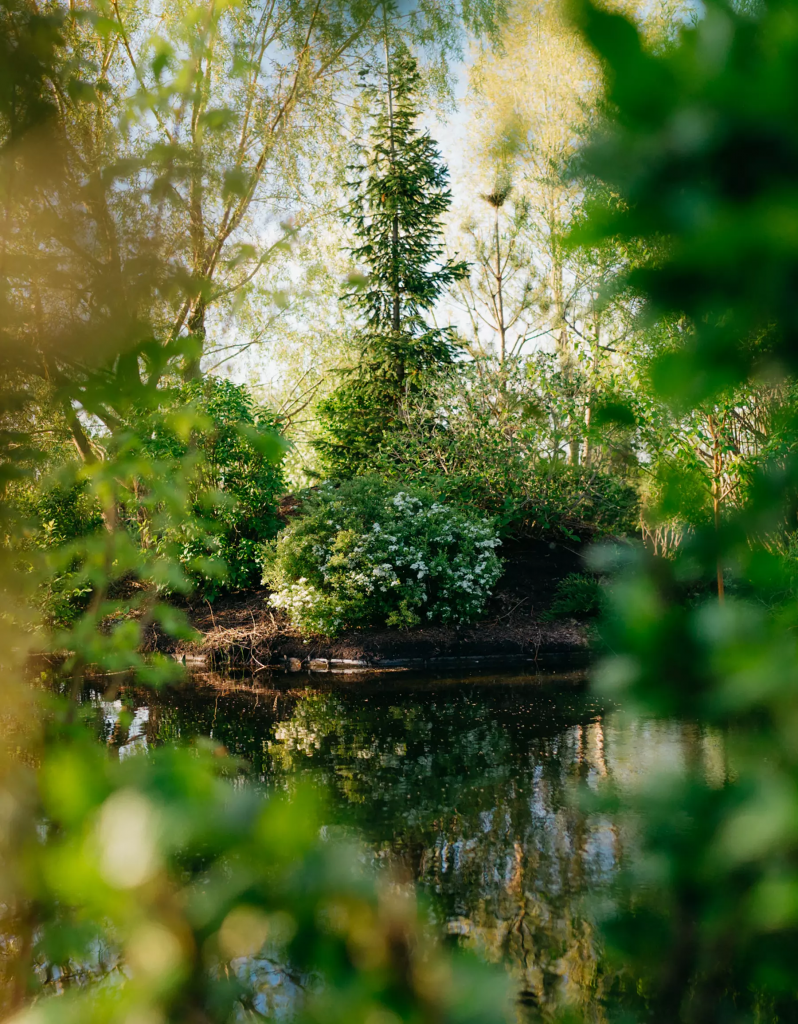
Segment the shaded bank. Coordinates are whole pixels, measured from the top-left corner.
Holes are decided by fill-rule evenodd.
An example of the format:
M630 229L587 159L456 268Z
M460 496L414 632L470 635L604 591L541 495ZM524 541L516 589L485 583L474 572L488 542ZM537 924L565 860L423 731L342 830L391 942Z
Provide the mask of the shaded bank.
M303 637L283 615L270 607L268 590L241 592L209 604L196 602L188 606L189 619L202 638L196 643L169 643L154 630L149 639L151 649L166 650L190 664L237 665L253 668L280 667L288 671L349 671L405 668L442 670L459 666L519 666L536 664L541 657L588 654L588 628L573 619L548 621L546 617L560 579L584 569L583 559L578 549L540 540L525 539L506 543L502 551L506 566L482 621L469 626L424 626L413 629L350 629L334 640L322 636Z

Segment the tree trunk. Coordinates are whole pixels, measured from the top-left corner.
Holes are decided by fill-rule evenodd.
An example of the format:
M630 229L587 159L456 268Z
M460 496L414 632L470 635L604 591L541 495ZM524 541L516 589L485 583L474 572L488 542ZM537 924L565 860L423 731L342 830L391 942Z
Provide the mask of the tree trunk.
M713 417L709 417L709 423L713 438L713 468L712 491L714 522L717 543L719 543L721 503L722 497L722 479L723 461L720 446L720 438L715 426ZM725 600L725 591L722 562L718 552L716 567L717 589L719 603L723 604Z
M496 271L499 333L500 339L500 352L499 356L500 366L503 371L506 357L506 330L503 305L502 273L500 243L499 216L499 208L498 204L495 208L495 234L496 256Z
M195 380L201 378L201 363L206 337L205 315L206 311L206 301L200 296L197 301L187 325L192 339L197 347L196 352L186 360L183 371L184 380Z
M66 399L63 405L65 416L72 438L73 443L84 464L93 464L98 461L97 456L91 446L89 439L84 430L77 414L70 402Z
M401 330L401 309L400 286L398 271L399 229L399 216L395 212L392 222L392 314L392 327L396 342ZM387 11L383 3L384 41L387 82L387 92L389 123L391 159L393 164L395 156L393 95L388 36ZM400 358L396 367L398 379L400 384L404 381L405 373L404 360Z
M714 517L716 536L718 538L720 531L720 498L718 489L718 485L713 483L713 497ZM717 590L719 603L724 603L725 599L725 591L722 561L718 553L717 562Z
M193 270L196 284L202 289L205 285L206 268L205 234L203 205L204 194L203 183L203 158L201 132L199 121L204 93L207 83L197 89L192 114L192 140L193 146L190 191L189 219L192 248ZM187 325L193 342L196 346L195 352L185 360L183 375L186 380L199 379L201 375L201 362L206 339L205 317L207 304L205 294L201 291L196 298Z
M556 348L562 374L566 383L570 382L572 374L571 357L565 312L565 304L563 275L564 271L559 244L556 234L556 216L553 200L549 205L548 221L551 243L551 282L554 311L554 328ZM568 444L568 462L572 465L579 465L580 446L578 439L573 436L575 424L572 416L568 424L571 435Z
M594 335L589 389L585 409L585 434L582 458L583 465L589 467L592 457L592 452L589 433L591 424L593 403L597 389L600 354L600 324L598 316L594 314Z

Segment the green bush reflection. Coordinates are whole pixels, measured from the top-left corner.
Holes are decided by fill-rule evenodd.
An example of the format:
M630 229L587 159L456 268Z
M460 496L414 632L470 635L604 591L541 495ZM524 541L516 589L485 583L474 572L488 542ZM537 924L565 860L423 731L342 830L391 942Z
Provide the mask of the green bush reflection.
M334 691L253 689L233 683L168 692L127 691L117 703L95 702L98 727L123 758L138 747L182 742L207 734L248 765L250 773L269 789L285 790L310 783L326 793L326 831L363 840L378 865L386 865L400 882L416 882L430 904L432 920L488 960L505 962L514 977L521 1019L555 1016L569 1006L600 1020L624 992L625 980L604 962L596 925L614 907L618 880L627 863L641 859L633 815L617 804L611 808L576 798L578 786L597 793L607 781L633 806L635 793L657 777L673 783L698 765L708 787L722 785L728 772L722 734L681 721L631 718L601 704L583 689L577 675L564 689L547 683L478 685L441 680L433 685L375 688L356 685Z

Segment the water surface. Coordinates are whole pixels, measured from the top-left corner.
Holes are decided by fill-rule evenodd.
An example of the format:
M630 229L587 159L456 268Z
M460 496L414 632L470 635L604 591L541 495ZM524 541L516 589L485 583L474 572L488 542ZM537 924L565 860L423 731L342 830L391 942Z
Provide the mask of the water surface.
M199 677L182 689L159 693L127 689L113 702L94 694L100 730L120 758L147 746L208 735L245 762L258 785L288 787L299 777L325 787L329 794L329 828L353 835L400 879L417 884L438 927L492 960L504 961L516 980L520 1017L535 1020L563 1001L579 1003L601 1019L602 987L595 914L613 900L615 880L626 859L636 856L634 829L578 795L600 790L604 781L631 788L644 772L681 770L699 754L709 774L723 763L717 737L684 723L637 720L599 702L587 689L584 671L539 675L450 678L398 675L368 681L336 680L262 681Z

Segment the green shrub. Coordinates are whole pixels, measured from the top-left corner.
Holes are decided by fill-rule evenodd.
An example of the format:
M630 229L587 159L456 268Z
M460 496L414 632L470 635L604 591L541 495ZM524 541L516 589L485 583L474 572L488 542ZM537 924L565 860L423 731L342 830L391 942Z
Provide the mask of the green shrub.
M194 518L156 534L152 541L175 554L202 595L212 599L225 589L236 590L257 584L260 574L259 552L263 542L275 536L280 525L276 513L277 500L284 487L281 459L285 446L279 435L277 420L267 411L256 406L246 387L221 378L209 377L184 383L171 389L162 409L132 425L142 440L147 456L167 461L184 459L193 447L197 453L197 471L192 504Z
M391 437L402 425L398 423L397 410L401 389L389 377L369 376L364 368L345 379L316 406L317 431L312 443L324 473L332 478L342 480L372 472L376 453L387 437Z
M20 492L15 502L18 511L27 517L36 530L37 543L48 547L59 544L95 531L103 525L102 514L96 498L88 489L85 481L64 483L57 481L49 481L40 488L30 485Z
M85 480L65 482L49 479L36 483L27 481L16 489L10 498L11 510L20 527L17 570L23 572L35 571L37 580L35 602L48 625L59 628L73 622L87 606L92 592L78 559L69 553L70 542L85 537L103 528L102 514L96 498L89 490ZM56 557L63 550L63 557Z
M500 375L489 369L459 364L403 405L401 428L385 433L371 470L381 476L434 490L443 500L478 508L495 519L501 531L573 538L588 528L592 533L616 535L637 532L639 520L639 496L620 466L614 466L609 445L594 444L589 465L572 465L567 462L566 437L559 436L551 423L560 422L520 367Z
M434 463L435 448L430 447L423 453L421 444L407 437L403 453L404 463L397 467L393 453L376 467L389 479L403 479L433 491L444 501L477 508L494 519L503 534L552 535L575 539L586 529L597 535L622 535L635 533L639 527L639 498L636 490L618 477L586 468L553 463L534 463L524 459L515 442L500 443L498 432L494 443L485 445L467 466L459 466L455 453L443 453L437 467ZM451 462L445 457L452 454Z
M573 572L559 581L553 601L544 618L551 619L570 617L588 617L598 614L602 607L603 594L600 582L593 576Z
M429 492L392 487L375 477L362 477L337 487L327 483L309 498L300 516L264 552L264 582L274 588L271 604L285 610L300 629L333 635L345 627L375 625L410 627L423 622L462 623L478 618L501 572L501 561L494 550L499 544L492 522L473 513L437 502Z
M625 535L637 531L639 499L636 490L615 476L582 467L557 464L528 464L509 453L507 459L497 464L493 474L497 477L496 487L487 489L478 477L459 475L437 477L437 484L429 483L444 499L471 503L498 518L505 530L528 535L553 535L574 540L585 530L595 535Z
M151 396L152 406L135 411L119 429L93 438L106 459L140 459L142 466L156 466L160 479L191 490L185 495L190 513L179 518L166 514L162 493L142 477L131 489L122 488L111 514L136 546L177 562L202 595L212 599L225 589L238 589L257 584L260 578L259 547L278 532L276 505L284 484L280 457L285 449L274 417L256 406L246 388L223 379L211 377L158 390ZM21 540L16 543L19 571L37 574L36 602L49 624L63 628L85 609L92 595L91 567L78 552L82 541L104 527L100 502L89 481L95 470L78 462L69 450L59 452L52 472L37 478L32 471L11 487L7 507L18 523Z

